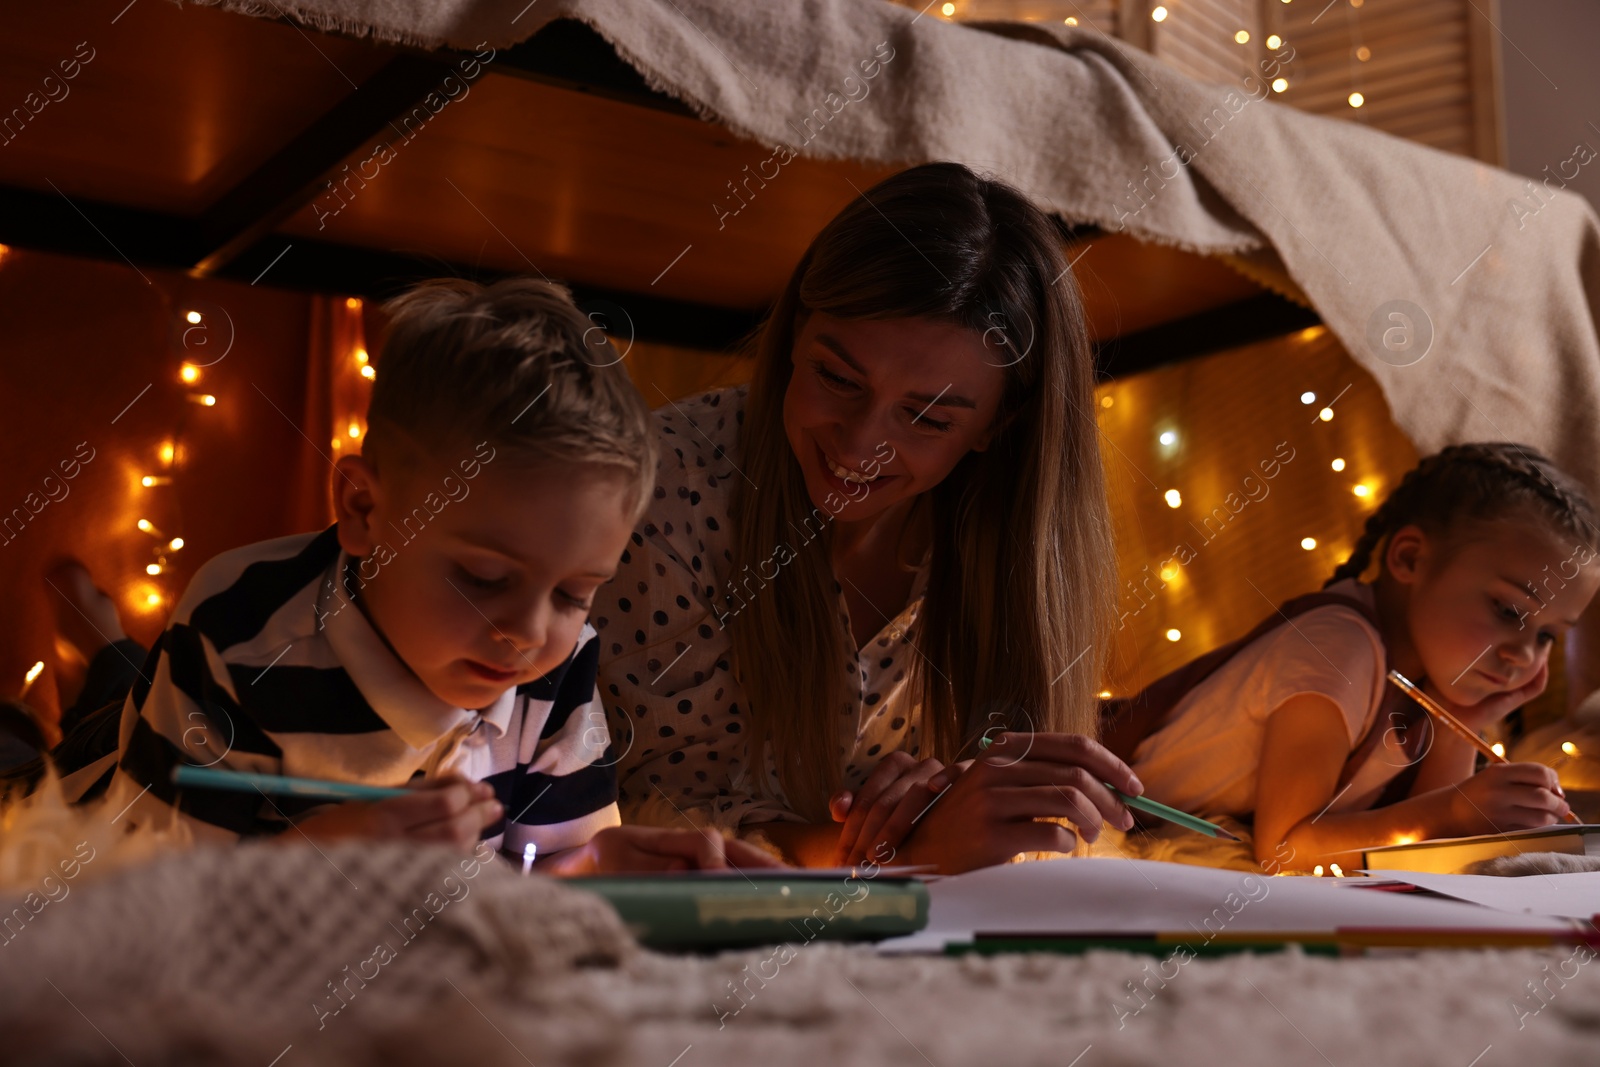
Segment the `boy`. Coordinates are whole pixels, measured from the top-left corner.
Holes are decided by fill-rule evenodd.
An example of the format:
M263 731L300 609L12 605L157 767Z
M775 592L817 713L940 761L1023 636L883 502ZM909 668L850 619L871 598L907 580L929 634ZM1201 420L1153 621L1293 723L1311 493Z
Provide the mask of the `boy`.
M469 847L480 839L519 858L533 845L538 868L557 874L774 863L752 846L698 833L619 826L613 752L595 687L600 640L585 619L594 593L610 577L654 486L656 451L646 408L605 340L559 286L532 280L507 280L486 288L461 280L425 283L390 304L393 321L375 379L363 449L334 463L335 525L324 531L260 543L221 554L198 571L123 708L117 776L108 804L130 821L166 826L175 809L200 841L278 832L283 838L400 837ZM170 772L178 763L391 786L413 783L411 795L372 803L343 803L174 787Z

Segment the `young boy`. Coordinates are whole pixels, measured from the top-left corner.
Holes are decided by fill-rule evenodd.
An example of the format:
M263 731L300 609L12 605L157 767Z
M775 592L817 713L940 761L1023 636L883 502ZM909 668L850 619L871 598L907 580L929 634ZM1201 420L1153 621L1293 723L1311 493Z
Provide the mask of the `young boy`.
M378 365L362 451L332 465L336 523L327 530L245 546L212 559L197 572L123 708L117 776L107 804L131 822L170 823L175 810L200 841L276 833L285 838L398 837L470 847L480 839L517 857L536 847L536 866L552 873L774 865L755 847L698 833L619 825L615 761L596 687L599 640L585 619L596 589L610 578L653 488L657 457L647 411L607 342L559 286L533 280L505 280L486 289L464 281L427 282L391 303L392 328ZM170 775L178 763L416 789L408 796L369 803L344 803L176 787Z

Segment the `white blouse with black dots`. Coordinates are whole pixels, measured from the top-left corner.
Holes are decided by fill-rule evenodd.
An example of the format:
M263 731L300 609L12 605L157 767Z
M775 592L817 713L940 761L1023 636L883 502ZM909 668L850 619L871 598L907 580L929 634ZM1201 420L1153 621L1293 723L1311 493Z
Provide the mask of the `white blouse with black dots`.
M601 641L599 683L618 757L619 797L625 821L670 822L681 812L704 824L731 828L776 820L801 821L784 798L770 750L763 760L764 789L753 777L744 726L749 703L730 671L730 632L718 623L752 596L773 595L753 579L732 596L730 497L742 475L738 463L746 389L740 386L666 404L654 413L662 451L653 501L622 556L617 578L598 592L591 616ZM864 647L848 656L845 669L860 681L856 699L839 756L843 788L856 789L886 753L902 749L915 756L919 749L919 709L909 706L906 679L914 624L928 574L926 563L916 575L911 601ZM835 583L844 633L850 632L843 590Z

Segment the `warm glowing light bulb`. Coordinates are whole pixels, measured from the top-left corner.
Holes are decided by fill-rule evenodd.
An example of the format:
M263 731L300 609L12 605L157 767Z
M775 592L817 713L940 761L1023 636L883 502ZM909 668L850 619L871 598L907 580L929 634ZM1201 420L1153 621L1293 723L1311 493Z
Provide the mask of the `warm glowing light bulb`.
M170 540L168 544L168 549L175 552L183 548L185 543L183 537L175 537Z
M1334 416L1334 410L1330 407L1323 407L1318 414L1318 418L1322 421L1326 422L1332 420Z
M172 464L175 458L175 447L173 443L169 441L162 444L159 451L159 456L162 463L168 465Z
M1371 59L1371 52L1369 48L1363 45L1358 47L1355 54L1358 61L1365 62Z
M1074 26L1078 25L1078 19L1073 16L1069 16L1064 21L1067 26Z
M1349 105L1353 108L1360 108L1364 103L1364 97L1362 93L1358 92L1352 92L1348 98Z
M361 376L368 380L375 380L376 375L375 370L370 364L361 366L360 372Z
M1180 492L1176 489L1170 489L1165 492L1164 497L1168 506L1175 509L1181 506L1182 501Z
M151 563L146 566L146 574L153 576L159 575L162 571L161 565L157 563Z
M146 598L146 604L150 606L158 606L162 601L161 593L156 592L150 592Z
M137 528L146 533L153 533L156 527L146 519L141 519L137 521Z
M357 347L354 352L354 356L358 364L366 365L369 361L369 354L364 347Z
M1169 446L1175 444L1177 440L1177 434L1171 430L1162 432L1159 436L1159 440L1162 445Z
M1341 868L1336 862L1329 865L1331 873L1336 877L1345 877L1344 873Z
M1324 874L1324 868L1320 863L1314 866L1313 875L1320 877Z
M171 480L169 477L161 476L154 476L146 475L141 478L141 485L146 488L162 485L170 484Z
M1180 572L1180 568L1175 564L1169 564L1161 568L1159 572L1163 581L1170 582L1175 580L1178 576Z
M1272 34L1267 37L1265 43L1268 49L1277 50L1282 44L1282 38L1276 34Z
M190 384L197 382L201 375L200 368L188 363L181 365L180 373L180 377L183 382Z
M1151 15L1152 20L1158 23L1164 21L1168 15L1168 9L1164 6L1157 6L1152 10Z
M1368 498L1371 494L1371 489L1366 483L1359 483L1352 488L1352 492L1357 496L1363 498Z
M1166 639L1172 642L1176 642L1181 639L1181 631L1175 628L1170 628L1165 633Z
M199 311L191 310L186 313L185 320L191 324L199 324L203 317Z
M44 671L45 663L42 661L38 661L26 672L24 680L25 685L31 685L40 675Z
M1303 538L1300 542L1300 546L1305 550L1309 551L1315 549L1317 545L1316 539L1310 536Z
M1505 754L1504 745L1498 742L1491 745L1491 748L1495 755L1503 758Z
M1404 845L1413 843L1418 839L1415 835L1400 834L1395 837L1392 843L1398 845Z
M1109 409L1113 406L1114 402L1113 398L1109 395L1101 398L1100 405L1103 408Z
M360 421L352 419L348 426L347 431L350 438L359 438L361 435Z
M1106 700L1111 698L1113 694L1110 690L1101 690L1097 695L1099 699Z
M202 406L210 407L215 406L216 402L215 396L210 394L193 394L188 397L190 401Z
M1331 468L1336 472L1340 472L1345 469L1346 463L1343 458L1336 458L1331 461Z
M1316 394L1311 391L1305 391L1300 396L1301 404L1308 405L1315 402Z
M349 297L346 301L346 307L351 310L358 310L362 307L362 302L359 298L353 297Z
M1288 87L1288 81L1284 78L1280 77L1275 79L1271 84L1272 89L1276 92L1281 93L1285 91Z
M949 17L953 15L955 11L955 4L947 2L942 5L941 10L942 13L945 17Z
M1563 753L1570 757L1575 757L1579 755L1578 747L1572 741L1565 741L1560 746Z
M1244 44L1248 43L1250 39L1250 35L1247 30L1241 29L1234 36L1235 43Z

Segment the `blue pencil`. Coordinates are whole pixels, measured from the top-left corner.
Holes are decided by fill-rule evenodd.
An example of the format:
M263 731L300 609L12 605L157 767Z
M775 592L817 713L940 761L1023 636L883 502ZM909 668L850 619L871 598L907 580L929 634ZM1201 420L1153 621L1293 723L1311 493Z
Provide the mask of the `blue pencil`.
M380 800L409 794L411 790L395 787L385 787L327 780L311 779L179 764L173 768L171 779L175 785L241 792L260 792L268 795L295 796L334 800Z

